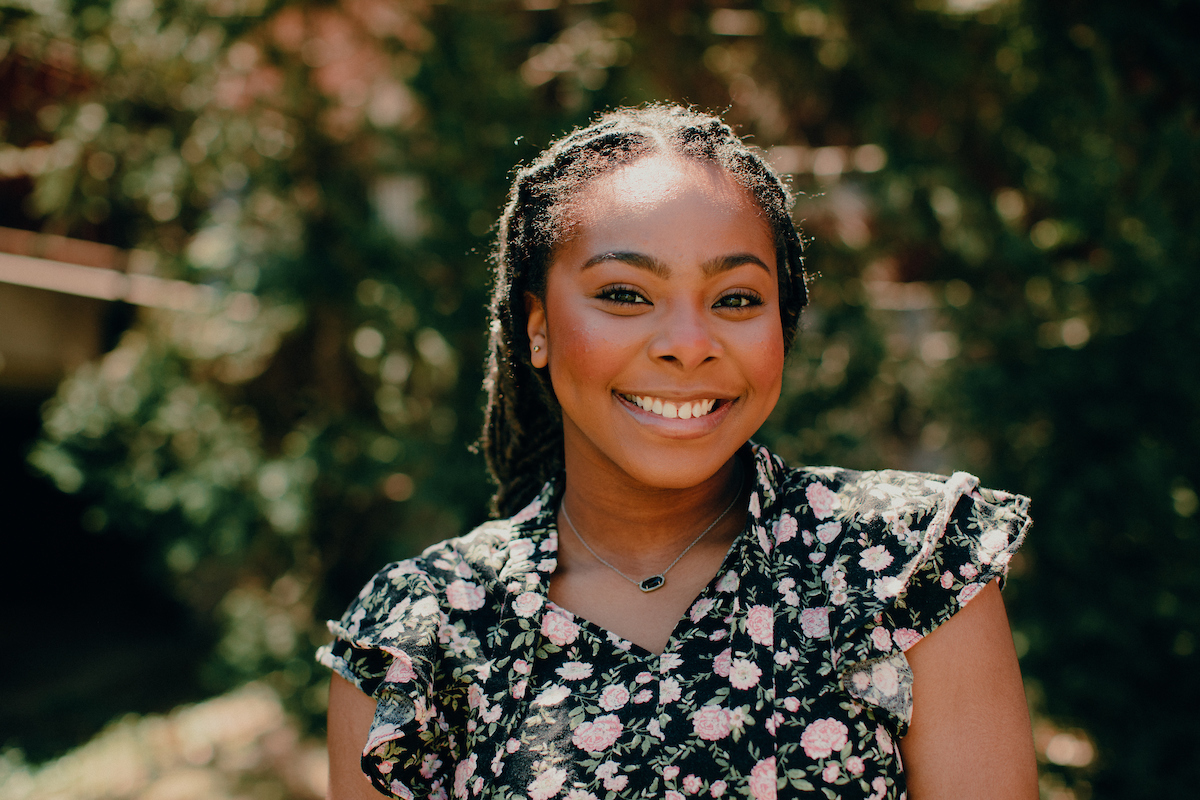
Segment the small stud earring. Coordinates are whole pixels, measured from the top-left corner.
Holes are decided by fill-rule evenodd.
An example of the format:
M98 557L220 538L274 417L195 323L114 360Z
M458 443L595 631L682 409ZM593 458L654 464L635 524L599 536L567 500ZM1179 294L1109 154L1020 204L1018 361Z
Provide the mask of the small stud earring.
M541 347L538 345L534 345L533 350L535 353L540 351Z

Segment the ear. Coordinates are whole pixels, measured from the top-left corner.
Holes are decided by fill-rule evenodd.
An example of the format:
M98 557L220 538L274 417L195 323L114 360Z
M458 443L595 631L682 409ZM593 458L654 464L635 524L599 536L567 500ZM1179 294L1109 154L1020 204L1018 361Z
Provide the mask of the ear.
M527 331L529 342L531 363L536 368L540 369L547 366L549 358L545 305L543 301L532 293L525 292L525 304L527 316Z

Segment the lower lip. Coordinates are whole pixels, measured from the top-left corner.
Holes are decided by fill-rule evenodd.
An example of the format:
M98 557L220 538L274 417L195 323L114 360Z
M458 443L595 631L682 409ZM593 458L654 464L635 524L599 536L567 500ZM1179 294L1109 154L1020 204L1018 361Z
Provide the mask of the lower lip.
M684 420L678 418L670 419L646 410L628 400L621 393L612 394L622 406L627 411L640 423L654 429L656 433L671 438L686 439L704 436L718 426L737 400L727 400L722 402L709 413L701 417Z

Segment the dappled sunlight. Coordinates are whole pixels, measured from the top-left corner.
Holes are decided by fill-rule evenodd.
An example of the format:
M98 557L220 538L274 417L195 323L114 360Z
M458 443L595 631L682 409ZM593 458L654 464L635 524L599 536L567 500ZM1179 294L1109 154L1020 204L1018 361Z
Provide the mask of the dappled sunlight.
M253 684L192 706L183 706L166 715L129 716L115 722L89 742L55 760L37 766L25 764L18 750L0 754L0 800L240 800L244 798L285 798L306 800L324 797L328 770L324 742L303 736L296 722L287 715L277 694L262 684Z

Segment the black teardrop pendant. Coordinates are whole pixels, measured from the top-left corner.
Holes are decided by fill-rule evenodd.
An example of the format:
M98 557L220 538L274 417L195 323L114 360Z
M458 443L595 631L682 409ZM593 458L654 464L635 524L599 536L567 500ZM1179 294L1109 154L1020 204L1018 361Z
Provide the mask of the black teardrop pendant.
M651 592L663 586L665 582L663 575L659 574L645 579L638 584L641 591L646 593Z

